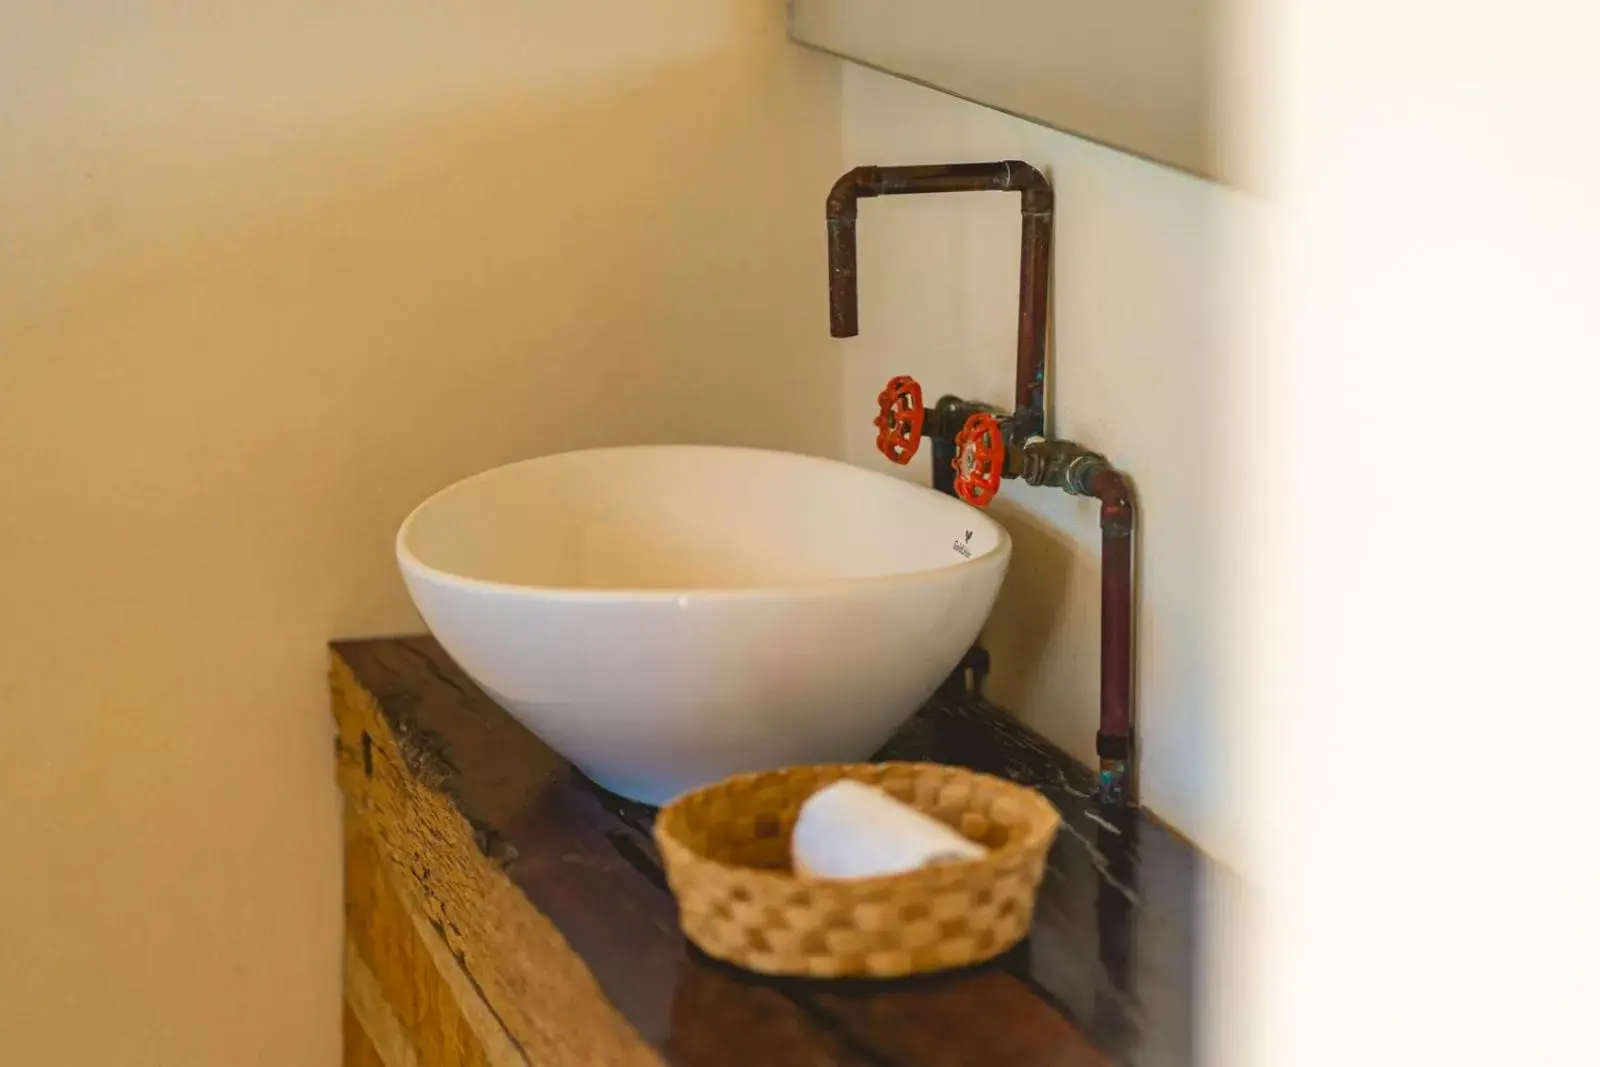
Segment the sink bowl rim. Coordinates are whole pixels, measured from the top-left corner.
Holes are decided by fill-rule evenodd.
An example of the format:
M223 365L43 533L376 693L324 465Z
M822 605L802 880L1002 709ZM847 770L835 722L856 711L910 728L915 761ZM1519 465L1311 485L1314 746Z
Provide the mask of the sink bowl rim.
M970 573L972 569L1007 565L1013 547L1008 530L990 515L955 498L910 481L841 460L794 451L746 446L686 444L638 444L568 449L524 458L484 469L440 487L411 509L395 534L395 552L403 573L423 575L431 581L461 589L531 597L540 600L563 600L593 602L694 602L835 595L848 590L865 590L924 583L939 576ZM852 475L873 478L948 500L968 513L964 522L981 526L994 534L995 540L989 549L941 566L855 577L829 578L806 582L730 588L698 587L591 587L524 584L463 576L425 563L410 551L406 539L416 517L444 496L472 482L515 469L566 456L679 449L702 452L719 452L796 458L816 465L847 469Z

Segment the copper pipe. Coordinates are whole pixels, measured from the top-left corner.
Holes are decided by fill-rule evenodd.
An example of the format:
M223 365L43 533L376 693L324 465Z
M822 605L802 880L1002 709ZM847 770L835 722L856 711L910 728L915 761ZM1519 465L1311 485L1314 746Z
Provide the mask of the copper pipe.
M1108 465L1097 470L1090 480L1089 492L1101 501L1102 557L1100 720L1096 737L1101 801L1118 807L1127 804L1131 796L1130 780L1133 746L1131 715L1132 660L1132 539L1135 511L1131 492L1123 475Z
M827 198L829 265L830 325L833 337L854 337L859 332L856 263L856 223L858 198L876 196L975 191L1016 191L1021 193L1022 233L1013 440L1019 442L1044 431L1045 338L1048 315L1050 248L1053 223L1053 191L1040 171L1022 161L1001 162L884 167L864 166L849 171L836 182Z
M1049 439L1034 441L1007 454L1007 475L1037 486L1054 486L1076 495L1097 498L1101 505L1102 553L1100 703L1096 747L1099 760L1099 791L1102 802L1119 807L1130 803L1134 736L1132 723L1133 643L1132 593L1133 581L1132 542L1136 516L1135 502L1127 478L1103 456L1069 441Z

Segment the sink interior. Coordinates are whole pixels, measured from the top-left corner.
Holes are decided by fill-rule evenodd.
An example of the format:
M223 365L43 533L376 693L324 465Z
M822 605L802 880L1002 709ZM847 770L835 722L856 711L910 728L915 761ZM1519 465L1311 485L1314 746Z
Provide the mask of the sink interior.
M587 591L758 590L895 576L953 566L1001 549L1005 536L991 518L916 485L830 460L793 454L706 445L591 450L543 457L489 471L450 487L424 503L401 530L401 546L419 565L456 578L526 587Z

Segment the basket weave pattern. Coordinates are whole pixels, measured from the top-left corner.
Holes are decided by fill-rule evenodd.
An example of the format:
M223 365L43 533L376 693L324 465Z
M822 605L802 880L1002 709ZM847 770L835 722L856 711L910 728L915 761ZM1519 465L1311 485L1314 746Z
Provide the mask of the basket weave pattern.
M956 767L924 762L809 766L737 776L679 797L660 812L654 830L685 935L709 955L760 973L817 977L892 977L976 964L1003 952L1027 934L1047 854L1061 821L1054 807L1037 792L999 778ZM801 805L816 790L843 777L867 783L953 827L990 850L982 860L938 864L905 873L868 879L829 881L797 877L790 869L790 836Z

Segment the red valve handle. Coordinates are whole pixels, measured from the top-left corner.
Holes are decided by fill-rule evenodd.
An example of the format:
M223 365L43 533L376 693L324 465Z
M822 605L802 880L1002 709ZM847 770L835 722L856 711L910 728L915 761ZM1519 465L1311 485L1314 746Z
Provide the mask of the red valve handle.
M920 383L908 376L898 376L890 380L878 398L879 414L873 423L879 430L876 441L877 448L885 457L898 464L907 465L920 446L924 417L923 398Z
M952 464L956 472L954 486L959 497L978 508L986 508L999 490L1004 463L1004 436L998 420L990 413L980 412L970 417L955 438L956 454Z

